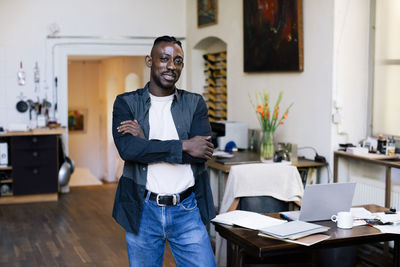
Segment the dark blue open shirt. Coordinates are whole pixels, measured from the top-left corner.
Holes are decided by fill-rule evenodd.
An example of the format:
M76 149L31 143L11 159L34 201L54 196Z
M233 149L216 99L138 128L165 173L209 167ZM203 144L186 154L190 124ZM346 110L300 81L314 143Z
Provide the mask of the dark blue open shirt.
M118 95L114 103L112 132L117 149L121 157L125 162L122 176L119 182L114 202L113 217L127 232L137 233L139 226L147 176L147 167L148 163L163 162L182 164L190 163L195 179L194 191L202 219L205 224L215 217L215 212L208 174L205 167L205 159L195 158L182 151L182 140L186 140L196 136L211 136L211 131L206 104L201 96L197 94L178 89L175 90L173 102L171 106L171 112L179 138L179 140L162 141L158 140L148 140L149 132L149 119L150 97L147 83L144 88L131 92ZM126 134L118 133L117 128L123 120L137 120L144 132L145 139Z

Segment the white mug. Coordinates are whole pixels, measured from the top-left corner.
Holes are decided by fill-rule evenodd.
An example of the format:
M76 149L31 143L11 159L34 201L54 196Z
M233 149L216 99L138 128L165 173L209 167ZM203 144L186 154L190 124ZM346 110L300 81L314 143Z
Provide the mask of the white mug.
M331 218L332 221L337 223L337 227L339 228L346 229L351 229L353 225L353 218L351 212L338 212L338 214L337 215L333 215Z

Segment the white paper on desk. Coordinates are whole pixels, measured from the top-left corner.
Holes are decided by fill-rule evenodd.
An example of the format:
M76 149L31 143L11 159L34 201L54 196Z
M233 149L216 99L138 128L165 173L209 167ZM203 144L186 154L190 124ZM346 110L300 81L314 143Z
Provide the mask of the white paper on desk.
M234 157L234 154L233 153L229 153L224 151L221 151L217 150L219 151L214 151L213 154L214 157L226 158L230 158Z
M367 225L367 222L364 220L356 219L358 220L354 220L353 223L353 227Z
M400 234L400 226L398 225L374 225L373 227L378 229L383 233L389 233L396 234Z
M375 213L375 214L381 221L383 223L393 222L396 223L400 222L400 214L386 214L383 212L378 212L380 213Z
M236 225L242 227L251 229L256 230L267 227L280 224L287 222L286 220L277 219L257 213L253 212L239 210L236 210L220 214L215 217L212 221L224 224L232 225Z
M234 221L241 216L246 216L246 212L241 210L234 210L234 211L218 214L215 218L210 221L215 222L229 225L233 225L233 221Z
M360 207L361 208L356 207L358 208L351 208L350 211L354 219L373 219L377 217L374 215L369 211L364 208Z

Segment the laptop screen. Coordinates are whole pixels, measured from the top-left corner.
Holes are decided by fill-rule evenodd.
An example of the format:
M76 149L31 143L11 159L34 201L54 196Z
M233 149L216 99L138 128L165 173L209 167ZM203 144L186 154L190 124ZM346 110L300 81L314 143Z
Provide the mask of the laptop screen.
M310 221L329 220L332 215L336 214L340 211L350 211L355 189L355 183L333 183L329 184L322 184L306 185L301 206L299 220L306 221Z

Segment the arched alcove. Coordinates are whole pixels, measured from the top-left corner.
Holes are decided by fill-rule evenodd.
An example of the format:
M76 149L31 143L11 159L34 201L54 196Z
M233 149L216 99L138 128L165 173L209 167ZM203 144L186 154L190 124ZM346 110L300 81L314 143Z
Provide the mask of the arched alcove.
M204 38L194 45L191 57L192 77L191 81L193 91L197 93L202 94L206 101L209 109L210 121L227 120L227 65L226 59L227 43L219 38L213 36Z
M211 36L204 38L194 45L191 51L191 67L192 71L191 80L191 87L194 92L201 94L203 93L203 86L205 85L204 64L204 60L203 55L209 53L215 53L225 51L227 51L227 43L220 38Z
M224 51L226 51L227 45L227 43L221 39L220 38L211 36L212 37L208 37L204 38L197 43L192 49L203 50L209 53L214 53Z

